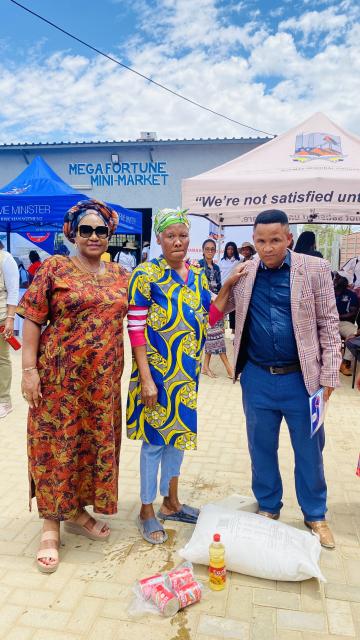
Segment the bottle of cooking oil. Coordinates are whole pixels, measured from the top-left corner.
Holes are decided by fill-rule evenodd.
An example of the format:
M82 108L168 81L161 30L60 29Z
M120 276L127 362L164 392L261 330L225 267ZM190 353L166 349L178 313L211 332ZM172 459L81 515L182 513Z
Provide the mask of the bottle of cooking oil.
M212 590L221 590L225 588L226 578L225 555L225 546L220 542L221 536L216 532L213 537L213 541L209 547L209 585Z

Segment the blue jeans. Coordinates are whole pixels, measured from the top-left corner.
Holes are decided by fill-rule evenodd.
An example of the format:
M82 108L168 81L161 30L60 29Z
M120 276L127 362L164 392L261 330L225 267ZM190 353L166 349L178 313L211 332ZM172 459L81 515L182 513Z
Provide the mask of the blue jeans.
M171 478L180 476L180 470L184 455L184 452L172 446L168 445L158 446L143 442L142 445L140 459L140 495L142 504L150 504L154 502L157 494L157 479L159 466L161 461L160 494L166 498L169 494L169 485Z
M282 482L279 469L278 456L279 435L282 418L286 419L295 456L295 485L298 502L307 521L316 521L325 519L327 490L324 474L322 453L325 442L324 426L320 428L313 438L310 438L310 419L309 398L301 372L279 375L274 375L248 361L241 376L243 403L247 426L248 445L252 463L252 488L261 510L277 514L282 506Z

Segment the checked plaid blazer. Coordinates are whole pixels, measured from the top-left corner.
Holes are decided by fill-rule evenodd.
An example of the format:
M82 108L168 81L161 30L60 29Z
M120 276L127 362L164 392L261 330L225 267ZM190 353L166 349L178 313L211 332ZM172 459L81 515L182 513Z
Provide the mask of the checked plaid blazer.
M321 258L291 252L290 286L291 296L291 314L302 374L307 391L311 395L322 386L334 387L339 386L339 369L341 361L341 341L339 331L339 321L329 263ZM260 260L257 256L247 263L247 274L241 277L231 290L225 313L236 310L236 323L234 345L235 381L246 362L246 350L243 338L244 334L244 327Z

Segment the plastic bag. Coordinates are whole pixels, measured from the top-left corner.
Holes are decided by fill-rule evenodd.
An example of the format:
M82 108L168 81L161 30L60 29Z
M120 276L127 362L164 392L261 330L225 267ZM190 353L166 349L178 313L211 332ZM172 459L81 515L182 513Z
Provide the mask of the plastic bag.
M257 577L277 580L298 581L315 577L326 583L318 565L321 549L318 537L277 521L253 513L228 509L218 504L208 504L202 508L196 527L190 540L186 546L179 551L180 556L192 562L207 565L209 561L209 546L215 531L221 534L221 540L225 546L225 559L227 569L237 572Z
M203 585L196 580L193 571L193 567L191 562L183 562L174 569L167 572L158 573L152 576L138 580L133 587L134 597L129 607L128 612L130 616L138 617L148 613L169 617L176 614L178 610L195 603L201 600L203 589Z

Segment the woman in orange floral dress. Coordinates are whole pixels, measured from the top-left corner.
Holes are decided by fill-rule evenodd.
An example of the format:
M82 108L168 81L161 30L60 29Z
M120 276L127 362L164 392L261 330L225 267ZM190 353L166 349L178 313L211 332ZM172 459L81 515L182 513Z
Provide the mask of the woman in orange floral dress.
M53 256L45 260L22 299L18 311L24 317L22 393L29 404L28 431L28 454L31 497L36 497L39 515L44 522L37 562L39 570L49 574L57 569L61 520L68 532L84 535L94 540L104 540L111 534L108 525L91 517L84 507L92 505L95 513L112 514L117 513L119 455L121 435L121 412L120 381L123 368L123 319L127 311L127 293L128 275L118 264L101 262L101 254L107 249L109 237L117 225L117 214L101 202L91 200L79 203L65 215L64 233L77 247L77 257Z

